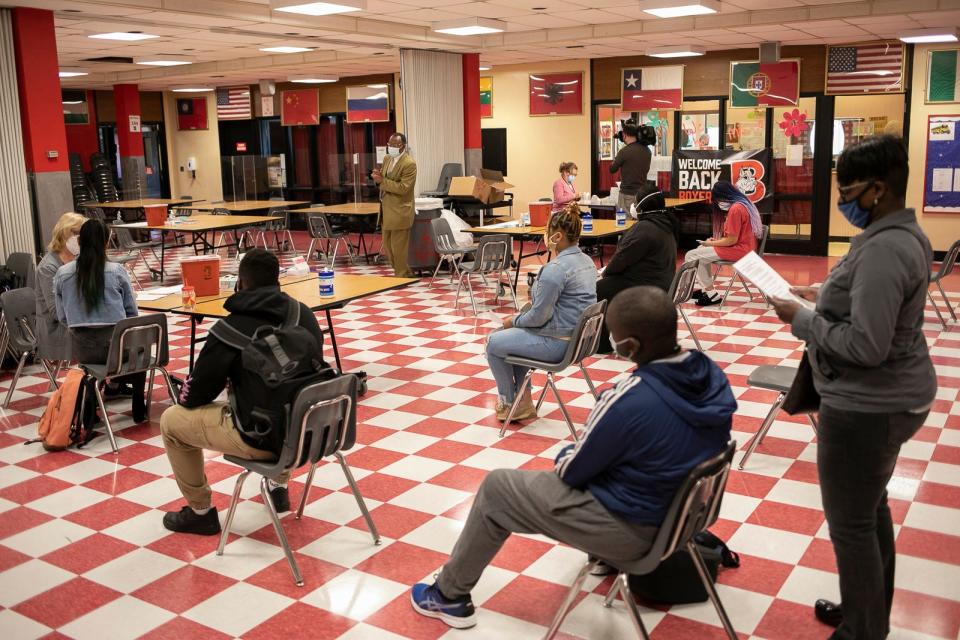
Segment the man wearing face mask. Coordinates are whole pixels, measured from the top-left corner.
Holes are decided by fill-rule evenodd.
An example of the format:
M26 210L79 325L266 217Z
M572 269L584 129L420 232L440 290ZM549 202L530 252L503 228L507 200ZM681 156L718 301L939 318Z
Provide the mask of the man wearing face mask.
M805 344L816 390L820 396L817 463L824 512L837 561L842 604L818 599L813 610L818 620L837 627L832 640L869 640L887 637L894 590L895 545L893 524L886 491L901 446L922 427L936 395L937 379L923 331L924 311L933 253L912 209L905 208L909 156L901 138L881 134L845 149L837 161L838 207L849 222L864 231L852 239L849 253L834 267L819 291L810 287L795 288L794 293L817 303L813 311L793 301L773 300L777 314Z
M408 265L408 259L410 232L415 216L414 198L417 173L417 164L407 151L407 141L404 134L397 132L390 137L387 148L387 155L381 168L373 170L371 177L380 189L382 216L382 245L396 277L411 277L412 273Z
M725 375L703 352L681 350L677 343L677 310L665 292L655 287L632 287L613 299L605 317L616 354L637 364L631 375L603 393L587 419L584 438L558 452L554 471L494 470L484 479L456 545L434 584L416 584L412 592L413 608L423 615L439 619L452 627L465 628L477 624L470 592L511 533L543 534L613 564L634 561L647 552L677 490L693 467L722 450L730 438L731 420L737 404Z
M638 191L646 185L652 157L651 152L647 145L638 141L639 128L633 120L628 120L623 123L622 130L619 135L625 146L620 149L609 168L610 174L621 171L621 181L617 207L626 212L636 202Z

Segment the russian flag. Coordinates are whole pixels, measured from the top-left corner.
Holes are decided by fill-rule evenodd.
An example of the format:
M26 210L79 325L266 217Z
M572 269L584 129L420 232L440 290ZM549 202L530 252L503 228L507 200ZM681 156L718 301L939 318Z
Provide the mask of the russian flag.
M350 123L389 121L389 85L381 85L347 86L347 107L346 120Z

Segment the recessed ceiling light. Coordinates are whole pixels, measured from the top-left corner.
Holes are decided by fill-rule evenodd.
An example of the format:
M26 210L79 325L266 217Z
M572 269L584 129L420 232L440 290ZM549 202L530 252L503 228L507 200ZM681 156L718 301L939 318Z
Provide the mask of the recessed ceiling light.
M720 3L716 0L646 0L640 2L640 10L660 18L668 18L717 13L720 9Z
M125 41L138 41L156 38L160 37L157 35L148 34L137 31L131 31L129 32L113 32L89 35L88 37L94 39L99 39Z
M59 72L59 78L68 78L88 75L87 71L80 69L60 69Z
M186 56L166 54L155 54L157 55L138 57L134 58L134 63L139 65L156 66L164 67L185 65L192 64L193 60Z
M705 48L696 46L686 46L681 45L677 46L670 46L654 47L649 50L646 55L659 58L674 58L700 56L705 55Z
M502 32L506 30L507 26L506 22L499 20L476 17L470 17L466 18L437 22L432 23L431 28L434 32L464 36L479 35Z
M288 81L294 83L312 84L333 83L339 80L339 76L327 75L321 75L313 74L308 76L296 76L288 77Z
M186 93L209 92L215 90L211 87L178 87L170 90L173 92Z
M295 46L277 46L271 47L260 48L260 51L272 53L288 54L289 53L300 53L313 51L313 49L311 48Z
M269 0L270 10L313 16L322 16L363 10L367 7L365 0L338 0L327 2L310 2L302 0Z
M956 28L945 27L943 28L934 28L910 31L906 32L899 36L900 40L906 43L931 43L954 42L958 42L958 33Z

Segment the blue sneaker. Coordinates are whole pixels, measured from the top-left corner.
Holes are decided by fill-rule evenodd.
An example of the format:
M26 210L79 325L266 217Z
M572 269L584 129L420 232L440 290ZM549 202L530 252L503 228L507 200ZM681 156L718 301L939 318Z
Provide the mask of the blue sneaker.
M463 629L475 626L476 622L475 608L469 595L456 600L449 600L443 596L436 584L430 585L423 583L418 583L413 586L411 593L411 600L414 610L424 616L438 619L454 628Z

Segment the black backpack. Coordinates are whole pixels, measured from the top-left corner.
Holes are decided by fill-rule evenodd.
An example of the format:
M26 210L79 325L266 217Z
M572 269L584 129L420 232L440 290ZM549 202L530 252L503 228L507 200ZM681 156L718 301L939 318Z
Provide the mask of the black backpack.
M647 602L663 604L684 604L704 602L709 598L691 557L685 549L681 549L668 556L653 572L643 575L629 575L629 584L631 592ZM723 540L708 531L704 531L695 535L695 542L706 565L712 581L715 583L719 567L739 567L740 561L738 554L730 550Z
M258 328L252 336L248 336L221 319L209 332L227 345L240 351L243 371L239 386L244 399L243 405L250 407L249 415L237 409L236 389L231 389L229 396L235 419L235 426L261 449L279 454L286 436L291 406L298 390L307 385L335 377L336 372L323 364L317 341L309 331L299 325L300 303L291 299L286 317L280 326L265 325Z

